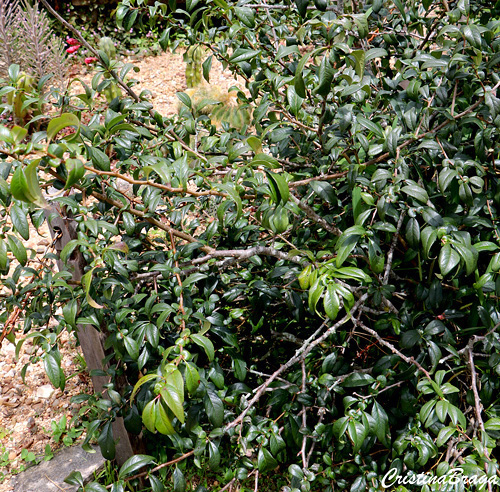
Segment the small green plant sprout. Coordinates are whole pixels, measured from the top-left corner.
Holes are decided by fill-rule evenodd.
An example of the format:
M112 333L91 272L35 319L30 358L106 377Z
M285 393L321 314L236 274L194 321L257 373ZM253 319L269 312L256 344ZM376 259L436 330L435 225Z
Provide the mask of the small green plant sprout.
M21 459L25 461L27 463L32 463L36 461L36 456L33 452L26 450L28 449L23 449L21 452Z
M117 54L114 42L111 37L102 37L99 42L99 50L103 59L110 68L114 68L118 62L117 63L116 56ZM104 76L104 80L98 85L97 89L101 91L105 96L108 103L111 103L114 99L122 96L122 92L118 85L108 72ZM99 75L99 79L94 80L100 80L100 73L96 77Z
M0 106L2 106L14 115L14 122L18 124L24 124L30 112L38 100L36 93L36 82L33 76L20 70L20 66L16 64L12 64L9 68L9 86L5 87L4 91L6 95L6 104Z
M185 74L186 80L186 84L188 88L193 88L198 86L202 81L202 62L205 51L200 45L193 45L188 48L184 54L183 58L186 64Z

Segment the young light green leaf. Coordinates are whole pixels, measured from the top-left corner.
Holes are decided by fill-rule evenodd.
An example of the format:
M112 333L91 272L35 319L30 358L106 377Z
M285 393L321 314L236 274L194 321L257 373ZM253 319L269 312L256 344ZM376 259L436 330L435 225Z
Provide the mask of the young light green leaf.
M161 401L156 400L154 410L155 422L154 424L157 431L164 435L172 435L176 433L166 409L164 405Z
M186 385L187 389L190 394L194 394L196 391L200 383L200 377L197 369L195 365L190 362L186 362L185 369L185 375Z
M48 125L47 130L47 137L49 142L54 139L61 130L68 127L75 127L76 131L74 135L70 138L65 139L68 141L73 141L78 137L80 130L80 121L78 117L73 113L64 113L58 117L51 120Z
M323 300L324 304L324 309L326 314L331 320L335 320L339 311L340 307L340 301L335 288L335 284L329 284L328 286Z
M155 406L158 400L150 400L146 405L143 410L142 415L142 420L145 426L150 432L155 433L156 431L156 423L157 409Z
M90 290L92 282L93 272L95 268L96 267L94 267L84 275L83 275L81 280L84 290L86 297L87 302L90 306L95 308L100 310L103 306L94 301L90 295Z
M181 423L184 423L184 414L183 401L180 396L176 388L168 384L161 388L160 393L161 397L166 404Z

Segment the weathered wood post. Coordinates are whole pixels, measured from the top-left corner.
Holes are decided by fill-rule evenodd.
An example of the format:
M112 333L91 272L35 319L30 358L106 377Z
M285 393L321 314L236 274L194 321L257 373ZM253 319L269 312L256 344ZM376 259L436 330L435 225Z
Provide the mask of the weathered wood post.
M102 362L105 356L103 343L106 336L90 325L77 325L77 334L87 366L89 371L105 369ZM51 235L55 243L55 249L59 255L69 241L77 238L76 223L71 217L65 217L58 205L52 204L45 210L45 214ZM112 425L113 435L116 445L116 460L119 466L134 454L133 447L122 417L117 417ZM57 261L59 272L66 269L71 272L74 281L80 281L84 273L85 260L79 250L75 249L65 265L61 260ZM104 385L108 383L108 378L104 376L91 376L95 393L105 393Z

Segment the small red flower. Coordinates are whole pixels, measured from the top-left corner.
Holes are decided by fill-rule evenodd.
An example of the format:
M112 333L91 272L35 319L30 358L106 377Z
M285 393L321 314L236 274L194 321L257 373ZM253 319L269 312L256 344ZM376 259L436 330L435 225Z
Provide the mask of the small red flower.
M85 64L87 64L88 65L93 63L97 61L97 58L95 57L88 57L84 59Z
M67 49L66 50L67 53L72 54L76 52L82 46L80 45L74 45Z
M68 37L66 40L67 43L72 46L79 45L79 41L73 38Z

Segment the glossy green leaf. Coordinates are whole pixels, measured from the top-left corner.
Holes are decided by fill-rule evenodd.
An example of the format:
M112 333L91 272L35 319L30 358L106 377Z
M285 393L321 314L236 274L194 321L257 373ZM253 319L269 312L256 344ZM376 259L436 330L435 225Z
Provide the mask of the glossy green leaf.
M301 108L304 101L304 98L298 95L294 86L290 85L287 89L287 99L291 112L295 116L297 116Z
M29 227L27 219L27 215L24 210L20 207L18 205L14 204L11 208L10 212L10 216L12 223L19 234L26 240L28 240L30 235L29 231Z
M154 426L157 431L161 434L166 435L171 435L175 434L175 429L173 426L169 416L163 404L158 401L154 401Z
M247 7L235 7L234 11L239 20L245 25L251 29L255 27L255 13L254 9Z
M238 193L234 186L228 183L218 183L217 188L227 193L234 202L236 206L237 216L236 221L240 218L242 213L243 207L241 198Z
M120 468L118 475L118 479L121 480L128 476L135 474L139 470L145 466L149 464L154 463L154 458L151 456L138 454L133 456L126 460L124 464Z
M99 170L106 171L110 171L111 169L110 164L110 160L107 154L98 148L96 147L90 147L88 150L93 166Z
M80 159L76 158L74 159L70 158L66 159L65 163L67 174L67 178L65 186L65 190L71 188L74 184L79 182L85 173L84 165Z
M347 428L347 432L353 444L353 452L357 453L361 447L368 434L369 429L368 429L361 423L352 419L348 424Z
M8 253L7 244L4 240L0 239L0 272L2 272L6 270L8 263L8 258L7 251Z
M401 191L414 198L420 202L423 203L427 203L429 199L429 197L426 191L421 187L415 184L410 184L412 185L407 185L401 188Z
M111 460L115 459L116 449L114 441L113 436L112 426L110 421L105 423L97 440L102 454L105 459Z
M215 354L215 350L213 344L210 339L203 335L197 334L191 334L190 339L196 344L204 349L209 360L209 362L213 360Z
M320 64L318 71L318 84L313 91L324 98L328 95L331 90L334 73L334 69L331 65L327 56L324 56Z
M295 4L300 15L303 19L306 16L307 12L307 8L309 4L309 0L294 0Z
M340 301L335 288L335 285L329 284L327 287L326 292L324 298L324 309L326 314L331 320L335 320L339 311L340 307Z
M224 407L222 401L216 393L210 390L208 390L204 398L204 405L208 418L213 426L216 428L221 426L223 422L224 418Z
M161 397L166 404L181 423L184 423L184 416L183 399L178 392L177 388L176 388L168 384L161 388L160 393Z
M383 408L379 403L375 401L373 405L372 412L372 416L375 422L375 432L377 437L384 446L389 447L391 443L390 441L389 422L387 414Z
M266 448L260 448L257 459L259 472L264 473L273 470L278 466L278 462L276 460Z
M26 249L22 242L16 237L9 234L7 237L9 248L15 257L22 266L25 266L27 261L27 254Z
M63 372L60 366L60 362L55 356L50 353L47 353L44 358L44 368L48 378L54 387L61 389L61 391L64 391L65 385L66 380Z
M453 427L443 427L439 432L436 441L436 445L440 447L447 443L450 439L455 433L457 429Z
M62 115L51 120L48 125L47 130L47 137L49 141L53 140L57 135L60 131L68 127L75 127L76 131L71 137L66 140L70 141L74 141L78 137L80 129L80 120L75 114L71 113L63 113Z
M446 275L452 271L460 262L460 257L456 250L452 248L450 244L446 243L441 249L438 262L440 270L442 275Z
M484 423L484 426L486 430L496 431L500 431L500 418L495 417L488 420Z
M186 490L186 481L184 476L181 470L177 467L176 467L172 475L173 483L173 491L176 492L185 492Z
M187 389L190 394L194 394L196 391L200 383L200 378L199 373L195 365L190 362L186 362L185 371L185 375L186 385Z
M139 349L140 349L139 345L135 339L129 336L124 336L123 339L124 344L127 352L133 360L137 360L139 356Z

